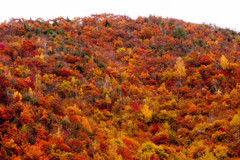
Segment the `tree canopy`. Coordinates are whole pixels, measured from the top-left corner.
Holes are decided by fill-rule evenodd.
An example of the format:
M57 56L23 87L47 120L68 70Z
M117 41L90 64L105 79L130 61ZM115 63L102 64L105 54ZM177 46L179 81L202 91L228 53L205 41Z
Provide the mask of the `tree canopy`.
M39 18L35 20L17 19L11 19L0 24L0 159L95 159L130 159L237 159L240 155L240 141L239 137L240 121L240 67L240 34L232 30L219 28L213 25L187 23L176 19L151 16L134 19L124 16L109 14L102 14L71 19L62 17L46 20Z

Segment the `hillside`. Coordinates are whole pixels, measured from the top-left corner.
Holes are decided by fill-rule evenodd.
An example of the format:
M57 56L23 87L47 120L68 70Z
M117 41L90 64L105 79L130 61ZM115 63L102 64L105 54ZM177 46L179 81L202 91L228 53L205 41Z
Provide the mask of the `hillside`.
M135 20L128 17L109 14L102 14L83 18L65 19L61 17L50 20L36 19L38 20L13 19L0 24L0 159L28 159L32 160L47 159L58 160L73 159L84 159L148 160L169 159L173 160L208 159L214 160L225 159L237 159L240 155L240 33L210 25L187 23L181 20L151 16L147 18L139 17Z

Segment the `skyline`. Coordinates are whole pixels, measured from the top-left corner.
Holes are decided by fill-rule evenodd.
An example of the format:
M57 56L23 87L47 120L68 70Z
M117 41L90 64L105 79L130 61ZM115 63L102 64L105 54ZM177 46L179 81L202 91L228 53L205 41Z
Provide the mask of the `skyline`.
M117 15L124 15L128 16L133 19L136 19L138 16L147 17L151 15L155 16L159 16L165 18L173 18L182 20L186 22L190 22L200 24L204 23L207 24L212 24L218 27L231 29L240 32L240 21L237 21L238 15L238 7L240 3L236 0L229 0L227 4L226 1L220 0L221 1L214 0L210 1L204 0L200 1L182 0L183 1L171 0L166 1L160 0L149 0L148 3L143 3L146 1L131 1L123 0L120 2L116 2L108 0L97 1L93 0L85 1L83 2L75 0L68 0L67 2L62 0L58 1L54 0L51 1L43 0L37 3L33 3L29 0L23 0L21 1L14 0L10 1L6 1L2 2L2 6L6 6L0 10L0 22L8 21L12 18L16 18L33 19L42 18L46 20L49 19L53 19L59 17L69 18L71 19L75 17L86 17L95 14L111 13Z

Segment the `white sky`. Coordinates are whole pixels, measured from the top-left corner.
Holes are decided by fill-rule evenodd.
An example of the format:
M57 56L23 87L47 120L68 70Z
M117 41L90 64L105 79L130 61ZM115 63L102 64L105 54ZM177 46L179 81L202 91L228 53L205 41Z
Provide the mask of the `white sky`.
M116 0L118 1L110 0L40 0L36 1L32 0L3 0L0 4L1 5L0 12L0 22L3 22L4 20L8 20L13 17L16 18L20 18L22 17L26 19L32 18L33 19L39 18L50 19L55 18L61 16L65 18L68 16L69 18L90 16L92 14L110 13L130 16L130 17L135 19L139 16L147 17L151 14L157 16L181 19L188 22L200 23L215 24L218 26L235 30L240 31L240 0Z

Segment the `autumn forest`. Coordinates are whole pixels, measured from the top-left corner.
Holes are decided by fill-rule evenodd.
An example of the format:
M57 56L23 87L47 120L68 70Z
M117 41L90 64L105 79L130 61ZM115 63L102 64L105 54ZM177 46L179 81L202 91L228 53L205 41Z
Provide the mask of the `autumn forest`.
M240 33L229 29L220 28L214 25L188 23L177 19L152 16L133 19L126 16L106 14L71 19L62 17L46 20L39 18L35 20L19 18L0 23L0 159L7 160L127 160L219 160L227 159L236 160L240 158Z

